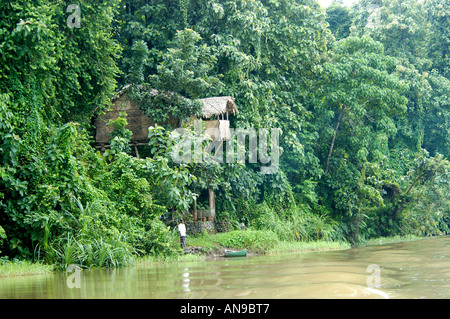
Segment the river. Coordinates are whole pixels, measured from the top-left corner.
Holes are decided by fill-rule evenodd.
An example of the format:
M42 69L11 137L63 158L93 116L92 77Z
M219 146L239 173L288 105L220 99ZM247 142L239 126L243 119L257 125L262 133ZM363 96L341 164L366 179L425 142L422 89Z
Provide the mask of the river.
M260 299L345 298L450 298L450 237L439 237L408 242L375 246L358 247L346 250L317 252L290 253L239 258L222 258L209 261L155 264L104 270L99 269L68 272L58 272L42 275L0 278L0 299L31 298L49 299L92 298L103 298L200 299L204 298L215 299Z

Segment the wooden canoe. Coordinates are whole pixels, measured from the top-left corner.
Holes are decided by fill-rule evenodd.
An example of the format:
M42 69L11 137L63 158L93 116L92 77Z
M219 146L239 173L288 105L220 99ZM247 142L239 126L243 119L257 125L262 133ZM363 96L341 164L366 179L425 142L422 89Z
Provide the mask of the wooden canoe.
M226 250L224 256L225 257L240 257L247 256L247 251L246 249L242 249L244 250L236 251Z

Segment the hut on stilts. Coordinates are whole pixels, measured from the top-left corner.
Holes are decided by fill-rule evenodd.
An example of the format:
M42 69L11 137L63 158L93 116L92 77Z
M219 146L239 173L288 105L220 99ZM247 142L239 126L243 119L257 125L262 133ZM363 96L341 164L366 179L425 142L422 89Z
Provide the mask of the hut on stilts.
M149 140L148 133L148 128L156 124L165 126L174 129L182 126L184 120L171 117L167 120L163 122L155 123L151 117L142 109L137 101L131 98L129 91L131 85L127 85L120 90L112 100L110 108L95 118L94 125L96 129L95 138L95 147L103 152L110 147L111 134L114 128L108 125L108 121L117 119L121 113L126 113L126 119L128 123L125 128L131 131L130 146L134 156L140 157L140 147L144 147L148 145ZM212 140L221 141L221 146L224 141L231 139L229 116L238 113L234 97L229 96L220 96L198 99L202 104L201 114L197 116L192 116L188 121L203 121L206 126L206 133ZM215 221L215 194L212 189L208 189L208 194L209 210L197 210L197 204L195 200L192 215L194 221L201 220ZM149 97L156 96L159 92L154 89L149 89Z

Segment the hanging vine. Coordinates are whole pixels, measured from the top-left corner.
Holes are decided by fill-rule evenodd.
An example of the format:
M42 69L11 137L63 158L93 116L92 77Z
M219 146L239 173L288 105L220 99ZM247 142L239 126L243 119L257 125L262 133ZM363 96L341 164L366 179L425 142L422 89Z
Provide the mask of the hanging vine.
M135 87L130 91L130 98L136 102L139 106L147 115L151 117L154 122L159 123L167 122L173 118L180 120L186 119L193 115L198 115L201 113L202 103L199 101L186 98L177 93L160 90L158 91L147 88L143 86Z
M188 11L189 1L191 0L180 0L180 11L182 16L183 26L186 27L188 26L188 21L187 23L188 17Z

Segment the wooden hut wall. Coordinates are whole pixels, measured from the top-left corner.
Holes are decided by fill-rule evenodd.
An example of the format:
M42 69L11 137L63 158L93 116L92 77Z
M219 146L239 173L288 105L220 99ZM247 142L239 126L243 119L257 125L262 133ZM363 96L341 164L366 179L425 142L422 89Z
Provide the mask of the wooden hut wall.
M126 117L128 124L126 128L132 132L131 142L144 142L148 141L148 128L155 125L151 118L145 114L145 112L141 110L138 104L132 101L125 94L114 100L114 101L110 109L103 114L97 117L95 121L96 133L96 140L97 144L102 145L109 144L110 139L109 135L114 129L106 124L111 120L114 120L118 118L121 112L126 112L127 116ZM179 121L172 117L170 120L158 124L163 125L169 125L174 128L179 126Z

